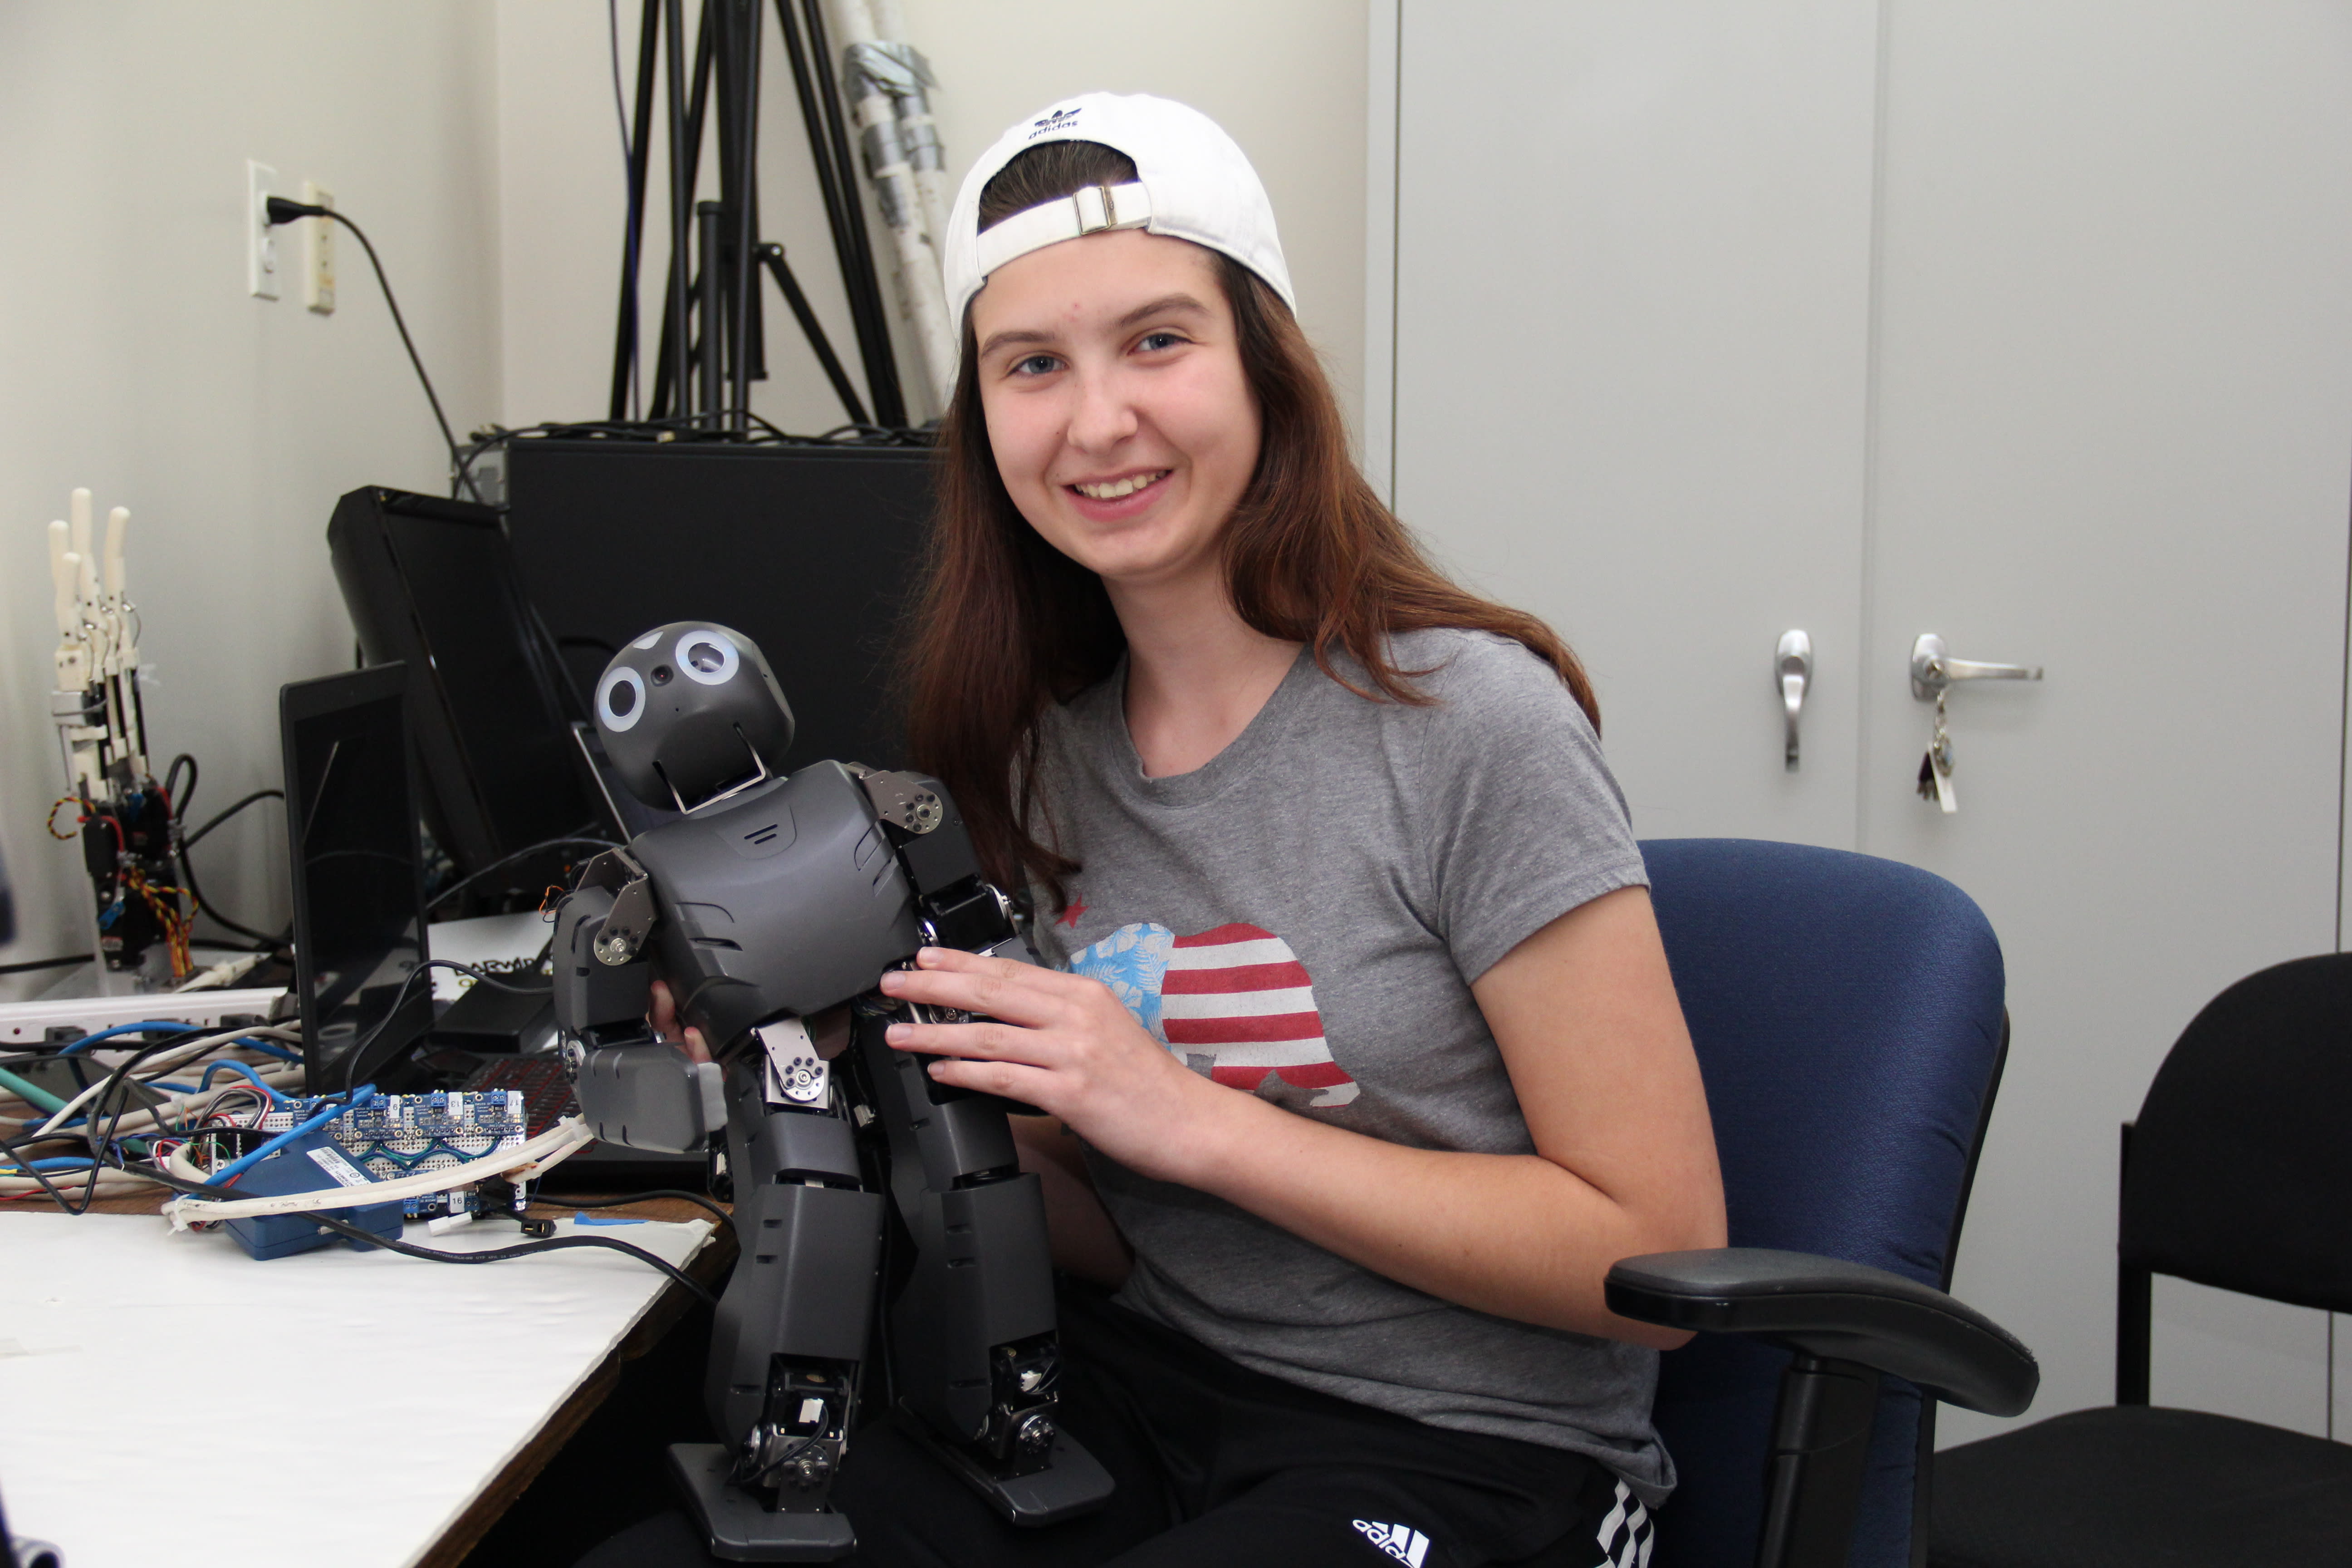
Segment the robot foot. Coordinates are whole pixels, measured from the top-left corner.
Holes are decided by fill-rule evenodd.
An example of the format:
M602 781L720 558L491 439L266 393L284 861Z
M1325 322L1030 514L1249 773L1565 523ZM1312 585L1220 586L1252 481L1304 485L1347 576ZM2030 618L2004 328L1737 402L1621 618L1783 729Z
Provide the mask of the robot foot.
M854 1532L847 1517L834 1511L770 1511L754 1494L730 1483L731 1463L729 1450L719 1444L678 1444L667 1450L671 1470L717 1557L734 1563L814 1563L834 1561L850 1554L856 1547Z
M1008 1476L996 1473L980 1454L940 1438L919 1420L908 1419L904 1427L1013 1524L1027 1527L1042 1526L1095 1512L1107 1503L1115 1486L1111 1476L1084 1447L1066 1433L1056 1432L1048 1464L1027 1474Z

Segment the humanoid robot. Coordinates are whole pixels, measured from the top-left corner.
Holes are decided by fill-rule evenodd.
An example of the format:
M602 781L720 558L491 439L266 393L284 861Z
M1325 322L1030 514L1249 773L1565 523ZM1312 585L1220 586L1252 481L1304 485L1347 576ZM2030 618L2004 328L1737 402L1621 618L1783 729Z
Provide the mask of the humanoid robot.
M711 1152L715 1183L731 1195L741 1253L718 1310L704 1397L721 1443L673 1447L670 1461L719 1556L738 1561L827 1561L855 1549L851 1523L827 1500L861 1405L881 1394L940 1458L1016 1523L1043 1524L1099 1508L1112 1489L1107 1471L1055 1423L1059 1348L1038 1178L1020 1172L1003 1100L935 1082L919 1057L885 1045L887 1023L919 1015L876 990L880 975L929 943L1034 963L1003 895L983 879L950 798L936 779L825 760L782 774L793 718L761 654L748 639L714 623L681 621L646 633L613 658L595 690L594 717L614 771L635 795L681 816L591 861L555 912L555 1013L583 1114L601 1139L635 1148ZM658 973L674 988L681 1019L700 1028L716 1060L699 1064L647 1026L648 984Z

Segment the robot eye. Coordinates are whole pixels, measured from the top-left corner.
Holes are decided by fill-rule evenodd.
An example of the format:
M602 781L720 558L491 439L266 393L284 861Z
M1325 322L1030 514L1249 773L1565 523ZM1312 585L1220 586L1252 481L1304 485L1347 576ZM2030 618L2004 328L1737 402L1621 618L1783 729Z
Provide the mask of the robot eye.
M617 666L607 670L601 681L596 695L596 716L601 726L609 732L617 733L627 731L642 718L645 709L645 679L638 670L625 666Z
M673 650L679 670L698 683L713 686L724 684L733 677L740 666L740 657L735 644L724 636L706 629L698 629L680 636Z

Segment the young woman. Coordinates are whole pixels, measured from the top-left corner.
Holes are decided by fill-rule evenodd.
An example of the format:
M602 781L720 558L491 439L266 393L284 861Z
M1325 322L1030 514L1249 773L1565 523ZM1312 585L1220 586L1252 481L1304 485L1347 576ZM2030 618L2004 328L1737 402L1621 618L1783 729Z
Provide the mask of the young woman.
M1657 1352L1679 1338L1609 1313L1601 1281L1618 1258L1723 1244L1723 1205L1707 1112L1621 798L1599 754L1591 689L1570 651L1543 624L1447 583L1351 468L1334 398L1300 330L1265 193L1238 148L1203 116L1162 100L1088 95L1014 127L967 177L949 240L950 304L964 320L961 376L943 427L939 525L909 670L911 752L951 787L994 878L1032 890L1043 969L930 949L886 992L1003 1021L893 1028L893 1045L942 1056L936 1077L1038 1107L1019 1131L1025 1163L1045 1179L1057 1262L1115 1294L1066 1293L1064 1422L1118 1478L1105 1514L1019 1531L885 1426L862 1433L835 1490L871 1563L940 1564L1440 1564L1646 1563L1647 1515L1674 1482L1650 1419Z

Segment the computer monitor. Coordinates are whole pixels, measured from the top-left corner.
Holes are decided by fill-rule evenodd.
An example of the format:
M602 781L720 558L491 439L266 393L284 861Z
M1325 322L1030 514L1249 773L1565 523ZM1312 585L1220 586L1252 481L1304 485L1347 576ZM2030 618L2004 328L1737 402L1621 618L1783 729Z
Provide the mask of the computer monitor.
M787 772L827 757L895 768L907 761L889 681L903 631L901 617L929 535L932 452L913 448L530 438L509 445L507 525L520 583L558 647L577 689L592 691L607 661L634 637L672 620L711 619L746 635L761 648L796 716L795 738L782 763Z
M370 486L341 497L327 530L332 564L368 664L408 663L410 736L429 793L425 814L438 844L462 873L474 874L530 846L583 833L600 837L610 830L574 749L568 723L587 715L566 680L560 658L520 590L505 527L491 508ZM516 886L532 886L537 867L517 867Z
M394 663L288 685L281 689L280 712L294 921L296 977L308 1080L317 1093L362 1080L401 1056L434 1023L431 985L408 980L428 957L421 845L405 716L407 668Z

